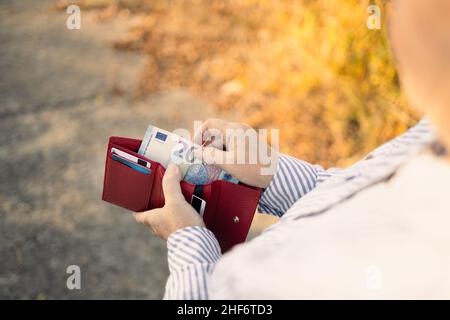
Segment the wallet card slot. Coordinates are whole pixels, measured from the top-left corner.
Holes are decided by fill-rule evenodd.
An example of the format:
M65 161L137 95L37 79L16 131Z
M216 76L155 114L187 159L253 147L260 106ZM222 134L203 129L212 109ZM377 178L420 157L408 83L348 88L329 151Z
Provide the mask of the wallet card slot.
M149 175L138 171L120 162L113 160L110 154L108 154L106 162L105 179L104 184L103 199L110 202L130 210L139 212L147 210L150 198L154 173L152 167ZM109 148L107 153L111 153Z
M111 148L115 148L122 151L134 156L147 162L151 163L152 167L157 167L155 166L160 164L156 162L155 162L150 159L146 158L147 157L141 155L134 151L126 148L120 145L112 143L109 148L108 152L111 153Z

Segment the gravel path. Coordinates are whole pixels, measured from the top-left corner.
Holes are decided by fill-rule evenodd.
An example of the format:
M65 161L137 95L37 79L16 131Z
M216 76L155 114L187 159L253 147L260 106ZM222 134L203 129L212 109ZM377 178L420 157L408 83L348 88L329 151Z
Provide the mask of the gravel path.
M192 120L200 115L211 116L210 109L186 92L174 91L154 95L145 101L133 102L130 98L138 73L144 62L143 57L134 54L120 53L111 49L111 40L127 31L128 21L122 19L96 24L91 14L82 12L82 30L67 30L65 26L66 13L49 9L53 1L25 1L1 0L0 5L0 298L40 299L145 298L161 298L168 273L164 243L149 234L145 228L137 225L127 211L100 201L107 138L111 135L142 137L148 123L171 129L177 127L192 126ZM70 291L66 287L66 267L73 264L80 265L82 274L82 289ZM111 93L118 87L124 89L126 94L117 97Z

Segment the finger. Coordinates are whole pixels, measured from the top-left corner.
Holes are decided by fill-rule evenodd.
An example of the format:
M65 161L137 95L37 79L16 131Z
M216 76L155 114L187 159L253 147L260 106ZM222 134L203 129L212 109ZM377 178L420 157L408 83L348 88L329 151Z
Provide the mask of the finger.
M202 123L202 126L198 129L194 135L194 143L201 145L203 144L205 136L209 135L214 136L219 136L214 140L220 140L223 146L225 143L224 139L226 130L229 126L229 122L221 119L217 119L211 118Z
M180 184L181 178L181 174L179 169L176 165L171 163L166 170L162 182L164 195L166 203L169 203L173 201L184 201L184 197L182 194Z
M207 146L209 147L204 147L194 150L194 157L199 160L202 160L204 163L212 165L219 165L223 164L226 160L229 153L225 151L217 149L213 147Z
M207 164L216 166L225 171L236 177L240 174L242 170L242 166L236 164L234 158L235 156L233 152L229 151L224 151L211 147L204 147L194 152L196 158L201 160Z

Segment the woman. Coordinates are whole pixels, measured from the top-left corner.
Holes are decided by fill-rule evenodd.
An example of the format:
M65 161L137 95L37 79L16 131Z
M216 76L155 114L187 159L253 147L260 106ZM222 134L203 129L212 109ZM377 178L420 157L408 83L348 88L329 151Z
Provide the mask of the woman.
M149 226L154 233L167 241L170 276L167 283L165 297L170 299L243 298L450 298L450 172L450 161L446 150L450 150L450 70L448 60L450 53L450 3L445 0L398 0L391 3L390 36L403 86L413 106L428 118L401 136L375 150L364 159L347 169L326 171L320 167L280 154L277 160L277 170L273 175L261 176L258 165L219 165L242 181L265 189L259 204L259 211L274 214L281 217L280 221L256 238L221 256L219 245L213 234L205 228L202 220L182 196L179 185L180 176L177 167L169 166L163 181L166 204L164 208L135 214L136 220ZM203 131L213 128L221 131L242 129L249 130L246 126L213 119L204 124ZM235 149L227 149L226 153L233 153Z

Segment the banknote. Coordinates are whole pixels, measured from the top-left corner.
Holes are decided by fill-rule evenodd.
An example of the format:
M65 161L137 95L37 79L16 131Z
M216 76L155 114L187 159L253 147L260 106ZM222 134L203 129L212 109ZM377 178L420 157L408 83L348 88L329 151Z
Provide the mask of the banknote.
M234 183L238 183L238 180L228 173L215 166L206 164L194 157L194 151L202 147L174 133L149 125L140 147L138 153L154 161L158 162L166 168L172 162L179 166L183 179L188 182L198 185L206 184L216 180L225 180Z

